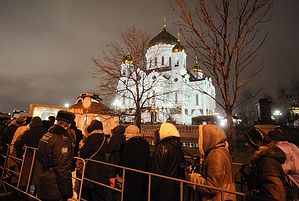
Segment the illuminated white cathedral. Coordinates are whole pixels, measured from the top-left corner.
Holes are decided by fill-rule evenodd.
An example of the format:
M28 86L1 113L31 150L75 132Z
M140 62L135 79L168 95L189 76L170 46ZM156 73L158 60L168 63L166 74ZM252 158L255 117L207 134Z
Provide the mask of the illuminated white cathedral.
M168 32L164 24L163 30L149 42L149 47L146 52L146 70L135 69L132 59L130 55L124 58L123 62L120 67L121 77L117 86L118 94L115 99L113 105L122 111L127 114L133 114L135 109L133 94L136 95L137 88L139 93L143 93L143 101L146 97L149 99L143 107L142 114L142 122L164 122L168 120L172 120L179 124L183 124L190 125L192 117L204 115L212 115L215 111L216 107L215 100L215 88L210 77L205 76L201 68L196 62L195 66L189 70L186 63L187 59L186 49L181 45L179 40ZM132 117L128 115L122 120L128 122L132 121ZM136 74L133 70L137 70L137 74L139 81L138 88L136 85Z

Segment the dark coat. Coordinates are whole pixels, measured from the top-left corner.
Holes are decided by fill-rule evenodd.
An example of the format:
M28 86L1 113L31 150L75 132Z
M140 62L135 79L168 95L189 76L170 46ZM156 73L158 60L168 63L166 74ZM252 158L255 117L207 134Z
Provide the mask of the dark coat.
M23 148L25 145L29 147L37 148L38 146L39 141L46 132L47 134L47 129L41 125L37 126L32 125L29 130L26 130L22 136L16 141L14 145L16 150L17 156L17 157L22 158L23 152ZM24 158L24 162L21 180L21 186L26 186L27 184L28 179L34 152L34 150L30 148L28 148L26 152L26 156ZM37 177L39 169L38 164L40 163L35 163L34 166L32 173L32 184L36 185L37 183Z
M37 157L38 161L41 165L42 169L39 178L37 188L37 194L40 199L45 199L49 200L54 199L62 199L71 198L73 194L72 185L72 179L71 174L73 154L72 139L64 128L58 125L53 125L48 131L42 138L39 142Z
M247 200L261 200L282 201L286 200L285 196L286 194L284 187L286 185L285 180L285 175L281 165L285 162L286 157L283 151L277 147L273 147L263 152L253 161L251 172L250 172L249 176L244 175L247 179L251 180L249 183L251 184L252 192L247 196Z
M179 137L166 137L160 141L156 147L154 152L152 156L150 170L151 172L175 178L184 179L184 169L180 166L184 161L183 151ZM179 182L172 181L156 177L152 177L152 188L151 195L152 201L164 201L168 200L175 201L179 200L180 196L179 195L180 191L179 186Z
M13 122L9 124L4 130L4 131L0 137L0 141L1 145L6 144L10 144L13 138L15 132L20 125L21 124L15 123L17 122Z
M112 129L112 135L110 139L109 144L107 156L107 161L110 163L118 165L120 162L120 155L122 151L124 143L125 143L125 138L124 134L125 132L125 128L121 125L119 125ZM117 169L117 168L110 166L109 174L109 178L113 178L116 177Z
M121 155L121 160L120 165L123 166L144 171L148 171L149 153L149 144L144 138L140 137L133 137L126 141L123 147ZM146 200L147 190L147 175L127 170L125 176L125 182L124 201L141 201Z
M99 161L106 162L105 152L106 154L108 149L108 144L106 140L105 135L102 130L94 130L86 139L85 144L81 147L80 152L80 156L84 159L90 158L100 147L102 145L101 149L91 159ZM85 177L107 185L109 184L109 167L106 165L99 163L89 161L86 165L85 176ZM95 185L90 182L84 181L84 187L91 188L95 187Z

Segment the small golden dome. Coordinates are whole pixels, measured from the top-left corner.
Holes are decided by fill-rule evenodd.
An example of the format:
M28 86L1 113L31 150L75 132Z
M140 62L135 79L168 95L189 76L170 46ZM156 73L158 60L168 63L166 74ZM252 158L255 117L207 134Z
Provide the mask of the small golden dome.
M192 67L192 71L193 73L202 72L202 70L200 66L196 65Z
M125 64L132 64L133 63L133 59L131 55L128 53L125 57L124 55L123 62Z

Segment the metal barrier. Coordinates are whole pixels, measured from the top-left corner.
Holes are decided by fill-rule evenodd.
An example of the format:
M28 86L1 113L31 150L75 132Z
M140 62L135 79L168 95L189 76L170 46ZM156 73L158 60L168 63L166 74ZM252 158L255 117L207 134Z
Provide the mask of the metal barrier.
M180 191L180 201L183 201L184 197L184 187L191 186L195 186L202 187L216 191L219 191L221 194L221 200L223 200L223 194L226 193L233 194L243 199L245 195L244 193L225 190L220 188L203 185L185 180L170 177L149 172L126 167L105 162L89 159L84 160L84 159L77 157L74 159L81 161L82 167L82 173L81 177L74 176L72 180L79 181L79 188L77 192L78 194L77 200L84 200L82 197L82 192L84 180L97 185L105 187L117 192L120 193L120 201L124 201L125 177L127 171L130 171L147 175L148 179L148 187L147 191L148 195L147 200L150 201L151 199L152 178L154 177L161 178L173 181L179 183ZM32 147L28 147L26 146L24 150L23 158L19 159L9 154L9 147L7 148L6 155L1 154L1 158L5 158L3 166L0 163L0 168L2 171L0 182L3 187L8 186L36 200L40 200L36 195L29 192L35 161L36 151L39 149ZM93 163L97 163L117 168L122 170L122 181L121 188L112 187L108 185L85 177L84 175L87 161L90 165ZM20 185L24 169L24 165L26 157L26 155L29 150L33 152L32 160L30 165L29 174L27 180L26 186L22 189ZM10 158L12 158L21 162L20 171L11 170L8 166L7 163ZM17 176L18 181L16 186L5 180L5 174L9 173L10 172Z

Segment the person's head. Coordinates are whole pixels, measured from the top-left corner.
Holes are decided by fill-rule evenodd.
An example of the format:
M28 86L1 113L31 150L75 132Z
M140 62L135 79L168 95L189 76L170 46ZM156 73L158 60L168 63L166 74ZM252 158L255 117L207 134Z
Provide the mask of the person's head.
M126 128L125 133L126 140L127 140L133 137L142 137L140 130L136 125L130 125Z
M86 130L88 134L89 134L94 131L96 130L100 130L103 131L103 125L101 121L95 119L93 120L92 120L90 124L87 126Z
M55 121L55 117L53 116L48 116L48 121L53 123L53 125Z
M166 122L167 123L162 123L159 130L159 136L160 140L161 140L168 137L180 137L179 131L177 129L172 123Z
M32 119L32 117L26 117L25 121L25 125L31 124L30 123Z
M74 121L75 117L75 114L74 113L62 110L58 111L56 118L57 122L57 124L61 126L67 130L70 126L71 122Z
M109 142L109 152L118 151L119 151L121 147L125 141L125 127L121 125L117 125L116 127L111 130L112 135Z
M227 141L226 140L226 135L223 129L218 126L214 124L209 124L205 125L200 125L199 127L198 146L200 154L203 158L209 151L218 147L227 147L228 145Z
M272 140L271 139L265 132L260 129L256 128L250 129L246 136L247 138L247 145L248 145L256 151L258 151L261 147L265 147L269 145L270 144Z
M278 128L275 128L275 129L268 132L267 134L272 140L277 142L278 141L287 141L289 140L284 133L282 129Z
M18 116L15 121L17 124L22 125L24 122L25 118L22 116Z
M43 124L41 118L37 116L36 116L32 118L30 124L29 123L30 128L39 127L43 126Z

